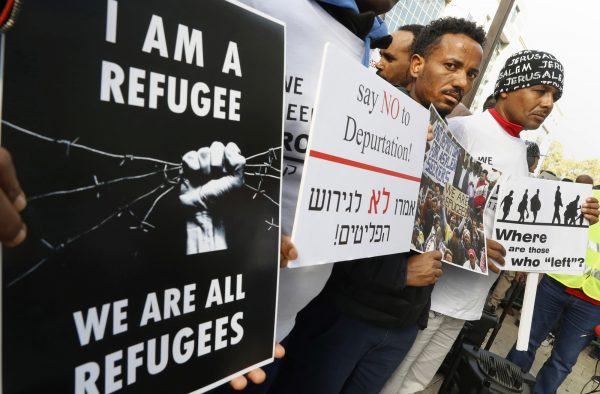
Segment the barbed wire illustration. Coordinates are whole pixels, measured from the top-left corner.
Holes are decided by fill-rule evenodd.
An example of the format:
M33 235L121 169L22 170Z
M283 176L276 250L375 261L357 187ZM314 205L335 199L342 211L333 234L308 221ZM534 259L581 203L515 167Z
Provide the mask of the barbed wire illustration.
M116 217L120 217L124 212L130 212L129 208L138 202L146 198L165 187L165 184L162 184L157 187L137 197L129 203L117 209L117 210L89 228L82 231L60 243L55 245L43 238L39 239L53 254L64 249L69 245L86 235L97 230L106 224L112 219ZM52 256L49 255L41 260L28 270L8 283L7 287L10 287L36 270Z
M170 171L178 170L182 167L178 166L179 167L167 168L143 174L118 178L105 181L98 181L97 177L93 176L94 183L90 185L71 189L54 191L33 196L27 198L30 202L50 197L69 194L98 189L120 182L147 178L159 174L165 174Z
M146 161L173 166L182 166L178 163L174 163L149 157L137 156L130 154L116 154L107 152L80 144L77 143L79 136L72 141L48 137L21 127L3 119L2 123L17 131L45 141L63 145L65 144L67 157L71 148L81 149L104 156L123 160L120 165L122 165L127 161L133 161L137 160L142 161Z
M177 187L180 183L182 174L182 164L145 156L130 154L121 154L109 152L79 143L79 137L72 140L48 137L2 119L3 124L15 131L43 141L64 146L66 157L70 154L71 150L80 150L104 157L120 160L119 166L123 166L130 161L147 162L161 168L139 174L98 181L97 175L92 175L92 183L62 190L51 191L29 197L27 201L34 202L49 198L58 198L62 196L85 192L96 192L96 198L100 198L100 192L103 188L120 183L149 179L154 176L160 176L161 183L157 186L116 209L103 219L91 226L67 238L61 242L53 244L42 237L39 241L49 250L50 254L39 261L26 271L8 283L8 288L33 273L47 261L52 255L66 248L67 246L102 227L113 219L120 217L125 213L139 220L139 224L129 228L146 232L156 227L148 220L161 200ZM277 152L282 147L274 147L267 150L245 158L248 169L244 174L246 179L244 185L252 191L252 200L261 195L272 204L279 206L278 202L268 194L262 184L269 179L281 179L281 170L274 165L278 158ZM134 213L131 208L141 201L145 200L151 196L155 196L154 200L141 218ZM267 231L278 227L273 218L264 221L267 226ZM252 180L257 180L256 186L252 186L247 183ZM260 162L251 162L253 159Z

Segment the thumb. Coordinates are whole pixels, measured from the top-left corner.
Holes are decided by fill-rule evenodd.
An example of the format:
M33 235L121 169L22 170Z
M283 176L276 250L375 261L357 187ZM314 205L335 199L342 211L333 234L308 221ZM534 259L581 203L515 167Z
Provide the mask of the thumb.
M280 266L283 267L287 266L288 261L297 259L298 255L297 251L295 247L291 241L291 237L284 234L281 238L281 257Z

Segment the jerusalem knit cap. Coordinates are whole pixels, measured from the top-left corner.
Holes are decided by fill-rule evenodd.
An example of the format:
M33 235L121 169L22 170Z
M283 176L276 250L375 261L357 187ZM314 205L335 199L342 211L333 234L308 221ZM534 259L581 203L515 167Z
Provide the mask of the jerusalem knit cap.
M501 92L508 92L537 85L546 85L553 86L557 89L557 93L554 99L556 101L562 96L564 79L564 69L562 64L551 54L546 52L533 50L524 50L514 54L508 58L497 79L494 91L494 97L498 97Z

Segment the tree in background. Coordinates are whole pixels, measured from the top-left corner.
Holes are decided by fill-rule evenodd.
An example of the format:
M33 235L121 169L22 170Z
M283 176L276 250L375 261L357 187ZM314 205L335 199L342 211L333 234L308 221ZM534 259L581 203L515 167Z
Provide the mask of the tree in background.
M549 149L539 171L548 170L553 172L560 178L569 178L573 180L578 176L582 174L590 175L594 180L595 184L600 184L600 160L596 159L581 160L579 161L565 158L562 145L559 141L553 141L550 145Z

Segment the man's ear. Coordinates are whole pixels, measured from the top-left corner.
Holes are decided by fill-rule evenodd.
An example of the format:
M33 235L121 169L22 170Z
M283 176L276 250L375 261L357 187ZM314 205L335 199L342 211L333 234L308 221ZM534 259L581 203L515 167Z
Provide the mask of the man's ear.
M411 57L410 61L410 65L409 69L411 77L416 79L420 73L425 63L425 59L421 56L417 54L413 54Z
M506 92L500 92L499 94L499 98L506 99L508 97L508 93Z

